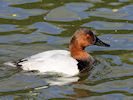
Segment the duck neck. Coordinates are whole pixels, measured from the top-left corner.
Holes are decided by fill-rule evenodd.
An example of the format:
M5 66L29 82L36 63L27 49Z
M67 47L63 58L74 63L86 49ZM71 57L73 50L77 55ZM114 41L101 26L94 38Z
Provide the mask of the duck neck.
M86 48L84 47L79 44L77 43L79 42L73 42L73 43L69 45L69 50L70 48L71 55L74 59L81 60L87 60L89 58L89 54L84 50Z

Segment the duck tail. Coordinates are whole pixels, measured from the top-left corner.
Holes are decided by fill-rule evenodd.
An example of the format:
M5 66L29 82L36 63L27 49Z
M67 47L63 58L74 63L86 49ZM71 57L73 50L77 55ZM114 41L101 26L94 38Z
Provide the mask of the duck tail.
M12 61L8 61L10 62L5 62L4 65L13 67L17 67L16 64L16 62Z

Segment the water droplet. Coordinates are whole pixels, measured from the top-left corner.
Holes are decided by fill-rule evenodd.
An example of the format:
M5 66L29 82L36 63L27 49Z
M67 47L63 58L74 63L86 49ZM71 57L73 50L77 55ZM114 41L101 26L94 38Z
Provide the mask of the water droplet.
M118 30L115 30L116 33Z
M113 12L117 12L119 10L117 9L112 9Z
M16 14L12 14L13 17L16 17L18 15Z

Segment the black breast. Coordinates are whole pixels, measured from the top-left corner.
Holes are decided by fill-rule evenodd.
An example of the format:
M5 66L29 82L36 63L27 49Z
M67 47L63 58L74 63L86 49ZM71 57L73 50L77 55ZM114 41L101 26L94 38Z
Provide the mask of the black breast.
M78 65L77 63L78 67L78 70L79 68L80 72L84 70L85 69L91 69L92 68L90 63L89 60L76 60L78 61Z

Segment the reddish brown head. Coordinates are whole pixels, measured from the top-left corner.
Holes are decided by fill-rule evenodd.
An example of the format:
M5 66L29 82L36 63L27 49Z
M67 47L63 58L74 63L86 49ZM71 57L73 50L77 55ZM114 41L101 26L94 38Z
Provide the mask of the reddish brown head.
M89 58L89 54L88 53L84 51L85 47L92 45L105 46L111 46L103 42L95 35L94 34L92 31L85 28L81 28L77 30L72 37L69 47L70 48L71 56L76 59L87 59Z

